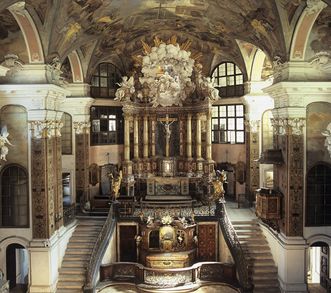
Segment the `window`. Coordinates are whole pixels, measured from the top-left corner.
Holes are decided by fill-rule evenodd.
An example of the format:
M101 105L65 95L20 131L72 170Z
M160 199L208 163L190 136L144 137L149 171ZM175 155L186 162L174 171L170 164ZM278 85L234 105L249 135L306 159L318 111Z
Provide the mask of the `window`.
M98 66L91 80L91 96L97 98L115 98L115 93L118 87L117 83L121 82L122 78L121 79L121 74L118 68L114 65L110 63L102 63L98 65Z
M121 107L94 106L96 107L91 107L91 145L119 144L123 144L123 122L122 111Z
M62 121L63 125L61 132L62 154L72 154L72 120L71 115L67 114L68 113L63 113L62 117Z
M268 149L273 149L273 128L271 122L272 117L273 119L272 111L270 110L268 110L264 112L262 118L262 151L264 151Z
M215 83L215 87L219 89L219 95L222 97L226 97L243 96L244 94L243 74L242 73L238 66L231 62L226 62L217 66L214 70L212 74L212 79L213 77Z
M213 106L212 119L212 139L213 143L245 143L245 139L244 116L244 106L241 104L237 105L229 105Z
M28 209L28 180L26 172L21 166L15 165L8 165L10 166L5 166L2 172L0 180L1 188L1 212L0 223L2 227L27 227L29 222L28 220L29 216Z
M310 169L307 175L307 189L306 212L306 226L318 226L331 225L331 167L325 164L319 164Z

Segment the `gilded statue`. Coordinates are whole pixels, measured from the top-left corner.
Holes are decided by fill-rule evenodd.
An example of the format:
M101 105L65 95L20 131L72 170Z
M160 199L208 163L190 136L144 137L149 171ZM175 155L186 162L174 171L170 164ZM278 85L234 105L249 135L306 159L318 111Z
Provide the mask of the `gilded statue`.
M210 199L216 201L223 201L225 192L223 184L226 183L226 174L224 170L221 171L217 170L215 179L212 181L213 191Z
M115 200L119 197L120 193L120 191L119 193L121 185L122 177L122 171L120 171L118 176L116 177L115 178L111 172L109 175L111 186L111 194L114 200Z

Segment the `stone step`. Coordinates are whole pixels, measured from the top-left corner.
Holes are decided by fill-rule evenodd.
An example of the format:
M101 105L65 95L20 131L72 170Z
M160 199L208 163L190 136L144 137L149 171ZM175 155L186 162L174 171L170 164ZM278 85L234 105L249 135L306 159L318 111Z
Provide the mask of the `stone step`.
M88 255L72 254L65 254L64 259L63 257L63 261L89 261L90 259L90 254Z
M274 287L278 288L278 279L271 279L273 280L267 279L262 279L254 281L254 288L269 288Z
M256 266L252 267L249 267L249 271L253 274L266 274L270 273L277 274L278 272L277 267L273 266Z
M95 239L96 239L99 234L99 232L97 231L88 232L80 231L75 231L73 235L73 237L82 237L91 238L91 237Z
M62 266L64 268L86 268L87 262L88 261L84 261L80 260L81 261L63 261Z
M76 243L80 242L87 243L93 243L93 245L96 240L96 237L91 237L87 235L88 236L83 235L85 236L79 236L73 235L70 239L69 243Z
M235 230L239 232L240 231L246 230L249 231L261 231L260 227L257 225L250 225L252 226L244 225L236 225L234 226L233 226Z
M85 274L78 274L76 275L72 274L68 274L64 273L59 275L59 282L64 282L62 281L69 282L85 282L86 277Z
M260 237L264 238L264 236L262 232L263 231L258 230L254 231L250 230L244 231L237 231L236 229L236 233L238 237L243 236L249 236Z
M83 249L90 248L88 249L93 249L94 245L94 240L91 244L91 242L85 242L87 241L83 242L84 241L74 242L71 241L69 242L67 247L70 248Z
M61 288L63 289L58 289L57 288L56 293L81 293L83 292L82 289L77 290L71 289L67 289Z
M86 276L85 275L86 273L86 269L81 267L63 267L59 269L59 273L62 274L62 273L65 274L82 275Z
M259 254L264 253L270 253L270 248L266 246L254 247L249 247L241 246L244 253L255 253Z
M82 248L78 249L72 248L67 248L66 253L71 254L75 254L82 255L91 254L93 249L94 248Z
M262 281L267 280L274 281L278 282L278 278L276 274L274 273L265 273L261 274L253 274L252 273L251 278L254 282L254 284L259 283Z
M253 292L256 293L279 293L281 292L279 288L277 287L272 287L268 288L254 288Z
M232 225L244 225L248 224L246 225L254 224L258 224L258 220L251 220L249 221L231 221Z
M78 290L83 288L84 282L78 281L72 281L68 282L64 281L59 281L57 285L57 288L60 289L74 289Z

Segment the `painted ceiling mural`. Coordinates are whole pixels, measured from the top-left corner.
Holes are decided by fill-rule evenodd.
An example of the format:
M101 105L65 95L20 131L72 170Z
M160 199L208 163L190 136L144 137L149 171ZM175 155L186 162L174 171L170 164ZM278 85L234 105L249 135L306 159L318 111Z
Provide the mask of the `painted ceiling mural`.
M308 45L306 55L306 59L308 60L318 53L322 52L326 52L331 54L331 7L329 6L323 10L318 17L313 27L308 41Z
M132 57L141 51L141 40L150 43L156 36L166 40L176 33L179 42L192 41L191 50L202 52L204 56L202 62L209 70L215 59L235 61L244 70L242 56L236 40L241 40L261 48L273 61L275 56L279 56L283 60L287 60L287 55L283 33L276 2L283 7L288 21L293 23L295 13L299 7L304 8L305 0L158 0L26 0L26 6L29 11L35 10L31 15L35 20L38 30L41 35L47 62L51 61L54 55L59 55L62 62L69 53L79 48L86 58L84 66L93 70L98 62L114 60L122 65L124 71L132 65ZM5 0L0 2L0 11L18 0Z

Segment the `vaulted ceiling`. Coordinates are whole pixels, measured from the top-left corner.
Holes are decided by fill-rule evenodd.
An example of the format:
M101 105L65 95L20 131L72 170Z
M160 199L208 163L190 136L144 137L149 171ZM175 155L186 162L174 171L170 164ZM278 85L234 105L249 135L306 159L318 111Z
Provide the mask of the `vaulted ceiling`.
M284 27L291 27L291 23L296 22L299 11L305 7L306 2L301 0L145 0L26 0L26 8L35 22L42 40L45 56L48 61L56 55L63 61L70 52L78 49L84 59L86 70L91 72L100 61L111 61L118 65L123 71L127 71L132 65L132 55L141 54L141 40L151 44L155 35L164 40L169 39L172 35L176 35L179 43L184 42L188 39L192 41L191 50L203 53L202 63L208 73L215 61L235 61L242 69L244 63L242 53L238 44L244 44L251 48L256 46L265 52L272 61L275 56L281 57L285 61L288 57L288 42ZM8 13L5 9L16 0L2 0L0 4L0 43L2 38L6 38L6 31L15 32L14 24L8 23Z

